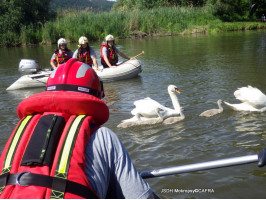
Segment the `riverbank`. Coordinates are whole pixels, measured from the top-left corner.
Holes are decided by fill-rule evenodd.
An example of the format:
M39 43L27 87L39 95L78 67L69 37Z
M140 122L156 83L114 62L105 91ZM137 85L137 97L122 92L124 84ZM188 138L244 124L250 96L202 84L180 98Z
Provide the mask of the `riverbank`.
M141 10L112 12L94 13L84 11L76 12L72 12L65 15L58 16L57 20L46 22L40 29L32 26L24 27L23 26L19 40L15 46L37 44L49 44L56 43L59 38L64 37L71 43L76 43L81 35L88 37L89 41L100 41L104 39L106 35L111 34L118 38L146 37L179 35L199 33L218 32L228 31L247 30L262 29L266 28L266 23L254 21L255 22L222 22L215 14L215 8L211 6L207 6L203 7L178 7L158 8L150 10Z

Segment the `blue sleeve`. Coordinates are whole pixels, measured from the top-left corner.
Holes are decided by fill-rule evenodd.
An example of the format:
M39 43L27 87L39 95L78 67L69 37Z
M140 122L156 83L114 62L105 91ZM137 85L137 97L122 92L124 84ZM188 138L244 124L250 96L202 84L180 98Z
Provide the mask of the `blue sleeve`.
M86 167L85 172L88 179L92 187L99 196L101 198L129 198L133 199L144 198L148 198L153 192L149 186L141 177L132 162L125 148L116 135L110 129L106 128L100 128L92 135L86 149Z

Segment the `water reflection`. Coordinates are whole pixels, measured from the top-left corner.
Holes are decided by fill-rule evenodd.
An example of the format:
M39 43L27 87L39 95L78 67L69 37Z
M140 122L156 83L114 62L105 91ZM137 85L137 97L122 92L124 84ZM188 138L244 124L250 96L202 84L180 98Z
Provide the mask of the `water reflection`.
M43 87L39 88L33 88L25 90L24 89L22 90L15 90L7 91L7 94L10 96L8 97L17 101L21 101L35 94L40 93L45 91L45 88Z

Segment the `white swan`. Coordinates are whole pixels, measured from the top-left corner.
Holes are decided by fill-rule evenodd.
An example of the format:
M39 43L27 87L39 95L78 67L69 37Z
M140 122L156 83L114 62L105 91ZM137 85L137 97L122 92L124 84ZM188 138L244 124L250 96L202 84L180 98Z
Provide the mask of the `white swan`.
M217 102L218 106L218 109L213 109L207 110L201 113L199 116L210 117L220 113L223 112L223 108L221 104L222 104L222 100L220 98Z
M231 104L227 102L224 101L225 104L234 110L239 111L254 111L261 112L266 111L266 95L264 94L258 89L251 86L247 86L249 87L244 87L240 88L234 92L234 96L239 100L243 102L239 104Z
M148 97L147 98L135 101L134 104L136 107L131 111L132 115L147 118L159 117L162 119L168 118L169 117L176 116L180 114L181 108L177 97L174 92L181 93L175 85L169 85L168 87L168 91L170 98L171 98L174 109L167 108L156 101Z
M184 115L182 112L182 108L181 108L177 97L174 92L181 93L175 85L169 85L168 87L168 91L170 98L171 98L174 109L168 108L162 105L156 101L148 97L140 100L135 101L134 104L136 106L131 112L131 114L135 116L129 119L123 120L121 124L118 125L118 127L123 127L123 128L132 126L136 125L153 124L160 123L164 120L170 117L172 117L180 115L180 117L172 120L171 122L166 122L166 124L174 123L183 119L184 119Z

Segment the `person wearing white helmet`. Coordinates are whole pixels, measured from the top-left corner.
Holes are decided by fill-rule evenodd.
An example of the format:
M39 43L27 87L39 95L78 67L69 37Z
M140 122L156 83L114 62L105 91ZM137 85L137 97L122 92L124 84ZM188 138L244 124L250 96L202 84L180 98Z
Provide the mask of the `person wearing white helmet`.
M89 43L87 37L83 36L82 35L79 39L79 43L78 48L75 52L74 51L73 58L77 58L78 60L87 64L92 67L92 65L94 65L96 69L96 70L100 70L98 66L97 59L96 61L96 56L95 52L92 47L89 46Z
M119 51L114 45L114 39L113 35L109 35L111 34L107 35L104 42L102 42L101 47L101 64L102 64L104 68L112 67L116 67L118 60L118 55L119 55L125 59L129 59L126 55Z
M58 41L58 48L56 49L55 50L50 60L50 63L53 69L54 69L60 65L65 63L73 56L73 52L69 49L67 47L67 42L65 38L60 38Z

